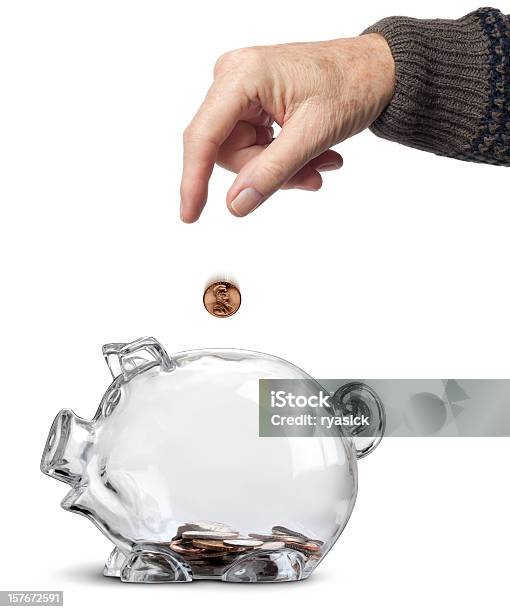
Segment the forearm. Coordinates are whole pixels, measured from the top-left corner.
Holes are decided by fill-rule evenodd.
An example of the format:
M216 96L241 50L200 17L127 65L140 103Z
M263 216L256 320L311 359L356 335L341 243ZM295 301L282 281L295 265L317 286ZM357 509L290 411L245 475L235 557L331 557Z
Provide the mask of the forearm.
M413 147L460 159L510 166L510 18L495 9L480 9L458 20L420 20L403 17L392 17L381 20L365 32L378 32L387 40L395 60L396 80L395 92L391 102L371 127L375 135Z

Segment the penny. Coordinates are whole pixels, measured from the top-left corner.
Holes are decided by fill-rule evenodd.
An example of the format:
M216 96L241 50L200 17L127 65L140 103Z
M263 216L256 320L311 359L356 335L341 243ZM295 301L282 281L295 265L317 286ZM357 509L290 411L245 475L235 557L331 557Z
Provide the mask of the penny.
M320 548L318 545L314 544L313 545L308 543L303 544L303 543L292 542L288 542L287 545L290 548L304 552L316 553L320 552Z
M274 538L278 541L286 543L294 543L299 544L304 543L307 541L306 540L293 536L279 535Z
M236 549L231 546L225 545L222 540L206 539L193 539L192 542L193 546L204 549L209 550L226 552L230 552Z
M217 281L209 285L205 291L203 297L203 302L206 309L210 314L216 317L223 318L229 317L236 313L240 306L241 302L241 295L239 290L233 283L226 281Z
M210 559L211 561L215 561L220 559L224 559L227 553L224 551L215 551L202 549L199 558L204 559Z
M182 540L178 540L170 542L170 548L175 552L182 554L188 554L192 555L195 554L199 554L203 551L199 548L196 548L192 546L182 544Z

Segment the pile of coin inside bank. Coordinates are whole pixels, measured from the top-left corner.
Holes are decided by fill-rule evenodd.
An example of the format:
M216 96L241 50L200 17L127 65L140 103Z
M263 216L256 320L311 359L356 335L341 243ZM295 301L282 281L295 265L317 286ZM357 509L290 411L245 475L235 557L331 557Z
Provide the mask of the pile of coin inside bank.
M224 524L207 521L198 521L184 524L179 527L176 535L170 543L170 548L185 559L193 569L195 565L198 572L214 575L232 563L241 555L250 552L260 551L269 553L288 548L296 550L304 554L307 558L320 559L323 542L316 539L311 539L301 533L286 528L282 526L274 526L271 530L271 534L265 534L251 533L245 536Z

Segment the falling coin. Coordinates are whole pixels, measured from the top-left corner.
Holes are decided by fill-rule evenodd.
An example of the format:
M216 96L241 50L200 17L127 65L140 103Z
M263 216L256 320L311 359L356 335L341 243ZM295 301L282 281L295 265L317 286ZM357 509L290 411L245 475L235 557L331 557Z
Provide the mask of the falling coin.
M241 302L241 295L239 290L233 283L226 281L216 281L207 287L203 296L203 302L206 309L210 314L216 317L223 318L229 317L236 313L240 306Z

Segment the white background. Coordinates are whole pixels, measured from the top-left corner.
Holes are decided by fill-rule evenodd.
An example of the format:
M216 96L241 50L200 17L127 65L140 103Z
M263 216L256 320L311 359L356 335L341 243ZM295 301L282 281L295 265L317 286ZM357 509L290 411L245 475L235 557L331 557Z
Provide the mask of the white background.
M100 351L101 344L155 334L170 351L215 346L249 348L283 356L319 378L509 377L508 170L445 159L383 141L366 132L338 147L346 162L341 172L326 175L323 191L280 193L246 220L231 217L223 202L232 177L224 171L215 172L205 213L197 225L184 226L178 219L182 132L208 86L217 55L240 46L355 35L381 17L392 14L457 17L477 7L473 2L336 1L180 2L30 2L19 0L0 3L0 164L2 299L2 443L0 447L2 546L0 589L64 589L67 608L80 611L100 604L160 609L279 606L283 609L401 610L474 609L508 603L509 496L507 439L386 440L360 467L360 493L351 521L338 543L312 578L301 584L257 586L196 583L181 586L139 587L101 578L101 567L112 546L89 522L58 507L68 488L38 473L40 454L53 416L64 406L90 418L109 380ZM227 321L212 318L202 309L201 298L205 282L219 272L238 279L243 295L242 311Z

